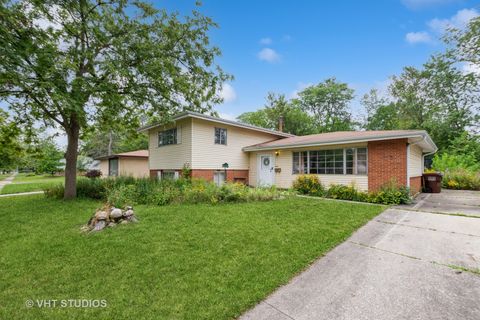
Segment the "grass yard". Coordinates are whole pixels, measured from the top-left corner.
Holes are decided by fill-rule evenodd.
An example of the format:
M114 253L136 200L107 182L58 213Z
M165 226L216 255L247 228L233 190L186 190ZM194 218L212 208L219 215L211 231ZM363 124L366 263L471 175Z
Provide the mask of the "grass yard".
M11 184L5 186L0 192L0 194L8 194L25 192L36 191L40 191L44 188L51 185L59 183L63 183L64 177L60 176L42 175L28 175L23 173L19 173L15 178Z
M0 174L0 181L3 180L11 175L12 174Z
M115 227L96 234L82 235L79 230L100 203L89 200L63 201L36 196L0 199L0 319L230 319L236 317L260 301L279 286L285 283L317 258L350 236L352 232L381 212L384 207L304 198L292 198L270 202L212 205L186 205L155 207L141 206L134 208L140 220L138 224ZM26 299L107 299L107 308L26 308Z

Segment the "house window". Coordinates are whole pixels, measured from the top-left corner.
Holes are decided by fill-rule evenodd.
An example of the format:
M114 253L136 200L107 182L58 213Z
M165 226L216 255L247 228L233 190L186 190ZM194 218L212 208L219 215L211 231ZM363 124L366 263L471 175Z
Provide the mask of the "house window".
M227 129L221 128L215 128L215 144L219 144L226 145L227 143Z
M221 186L225 181L226 179L225 175L225 171L217 171L215 172L214 173L214 182L217 186Z
M346 174L367 174L367 148L350 148L345 150L346 156Z
M179 178L179 174L177 171L171 170L163 170L161 173L160 179L163 180L176 180Z
M293 152L292 164L293 174L367 174L367 148L348 148L346 149L318 150L299 152Z
M293 173L296 174L304 174L308 173L308 152L294 152L293 155Z
M109 159L109 171L108 175L111 176L118 176L118 167L119 165L118 160L119 162L118 158L111 158L113 159Z
M177 144L177 128L173 128L171 129L159 132L158 135L158 146L163 146L168 145Z

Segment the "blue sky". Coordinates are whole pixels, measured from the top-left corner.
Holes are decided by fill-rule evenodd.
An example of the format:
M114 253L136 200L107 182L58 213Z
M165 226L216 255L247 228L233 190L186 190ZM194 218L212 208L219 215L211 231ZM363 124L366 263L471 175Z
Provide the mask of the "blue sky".
M443 49L439 39L446 25L461 26L480 11L479 2L456 0L312 1L236 1L204 0L199 10L217 22L220 27L210 33L212 42L223 50L218 61L222 68L235 77L224 92L225 102L216 108L222 116L232 118L246 111L252 111L262 107L269 91L286 94L289 98L309 84L314 84L333 76L355 89L357 98L352 104L353 113L361 112L357 99L372 87L385 88L391 75L399 74L405 65L419 66L427 60L430 55ZM155 2L157 6L187 14L194 8L194 1L164 0Z

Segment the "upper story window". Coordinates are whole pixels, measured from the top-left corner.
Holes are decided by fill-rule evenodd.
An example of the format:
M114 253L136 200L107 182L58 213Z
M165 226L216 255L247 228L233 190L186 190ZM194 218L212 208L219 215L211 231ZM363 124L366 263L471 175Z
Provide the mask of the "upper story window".
M158 135L158 146L163 146L168 145L177 144L177 128L173 128L171 129L159 132Z
M367 148L349 148L345 149L317 150L298 152L293 152L292 164L293 174L367 174Z
M215 144L219 144L226 145L227 143L227 129L221 128L215 128Z

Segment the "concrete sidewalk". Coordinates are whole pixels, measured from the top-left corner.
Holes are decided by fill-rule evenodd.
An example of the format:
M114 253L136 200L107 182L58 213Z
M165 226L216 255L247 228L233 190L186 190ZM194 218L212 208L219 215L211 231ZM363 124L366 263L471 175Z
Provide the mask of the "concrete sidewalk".
M438 213L412 211L407 208L393 208L387 210L360 229L346 241L318 260L304 272L276 291L264 301L242 316L241 319L353 319L480 319L480 275L478 274L480 266L480 218L437 214L443 210L442 205L454 205L449 199L456 198L459 204L451 210L461 214L464 203L477 198L480 194L456 192L448 192L443 203L441 197L435 198Z
M0 194L0 198L5 197L25 196L29 195L42 194L45 192L41 191L32 191L30 192L17 193L5 194Z
M0 181L0 192L3 188L3 187L9 184L11 184L17 174L18 173L13 173L12 175Z

